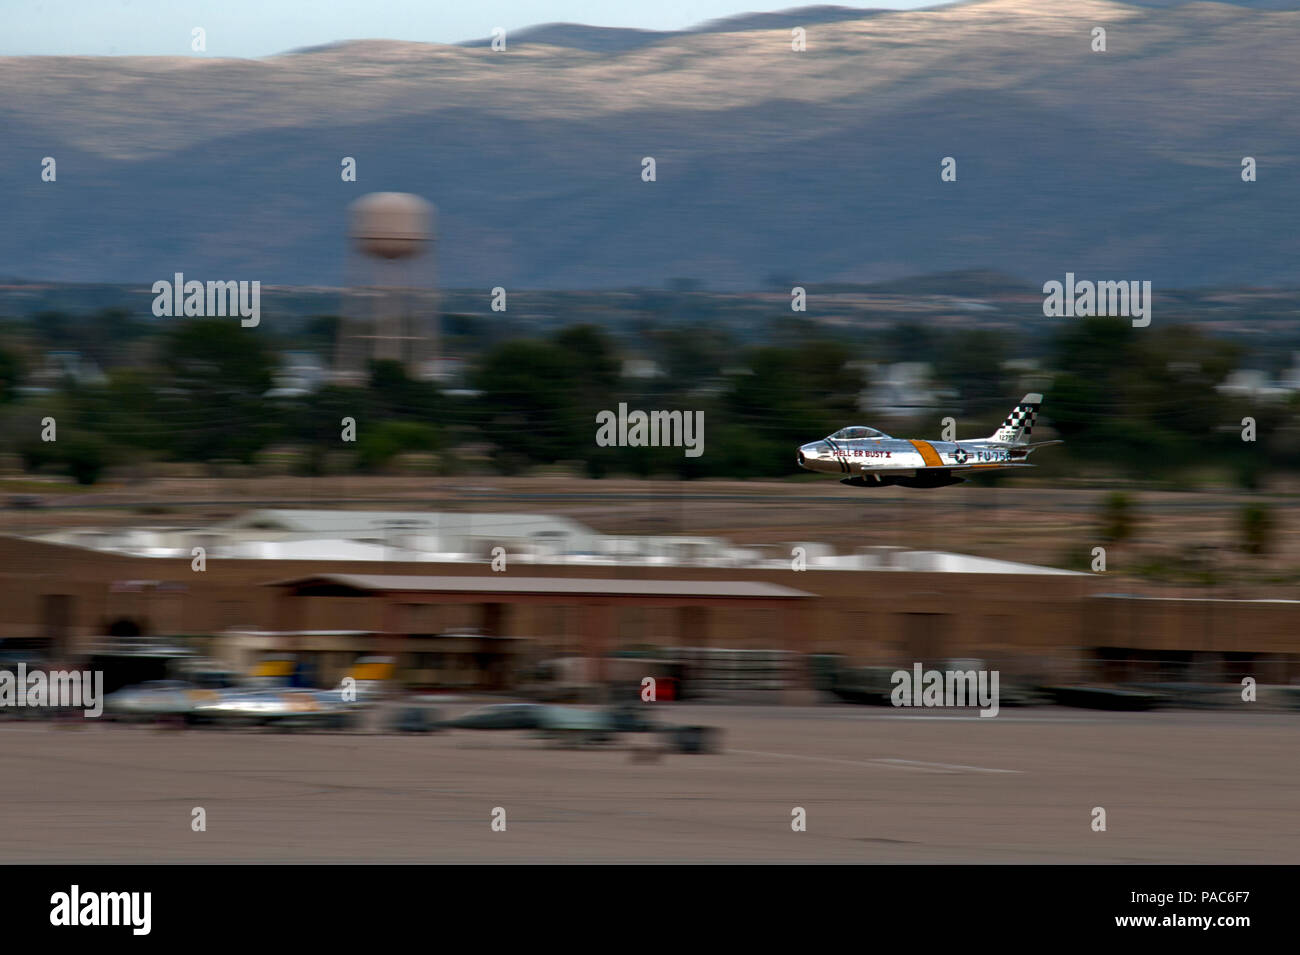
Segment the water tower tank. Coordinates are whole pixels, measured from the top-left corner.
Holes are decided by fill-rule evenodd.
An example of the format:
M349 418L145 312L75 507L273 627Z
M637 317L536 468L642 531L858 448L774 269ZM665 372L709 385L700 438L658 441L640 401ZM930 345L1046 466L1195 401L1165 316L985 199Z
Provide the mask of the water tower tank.
M347 273L346 290L336 339L335 381L345 384L364 384L370 363L375 360L401 361L411 378L427 378L436 372L438 318L435 243L435 207L420 196L406 193L380 192L363 196L349 205Z
M418 256L422 253L432 234L433 207L417 195L405 193L382 192L369 194L355 201L350 208L352 239L363 254L386 259L400 259Z

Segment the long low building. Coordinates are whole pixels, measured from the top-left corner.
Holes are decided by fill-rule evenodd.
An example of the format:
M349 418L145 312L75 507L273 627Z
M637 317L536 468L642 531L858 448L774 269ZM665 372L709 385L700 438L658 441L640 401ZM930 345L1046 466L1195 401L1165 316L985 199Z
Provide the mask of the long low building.
M150 635L195 639L211 649L236 634L347 631L363 634L333 651L356 654L403 644L391 642L473 632L524 641L536 655L628 654L654 646L770 650L842 655L848 664L881 666L976 658L1010 673L1052 679L1118 679L1154 673L1167 680L1194 674L1227 679L1247 666L1264 682L1300 681L1300 604L1294 601L1166 600L1107 593L1106 578L1091 575L1014 572L1016 567L948 572L903 569L843 570L554 564L516 566L497 574L481 559L439 563L436 586L389 586L381 578L430 578L428 562L388 562L376 578L374 561L209 559L201 572L186 558L145 558L16 538L0 538L0 647L75 656L100 637ZM801 593L794 609L760 596L771 586ZM757 587L746 599L725 598L726 589ZM667 600L654 589L670 584L680 589ZM594 625L592 605L604 602Z

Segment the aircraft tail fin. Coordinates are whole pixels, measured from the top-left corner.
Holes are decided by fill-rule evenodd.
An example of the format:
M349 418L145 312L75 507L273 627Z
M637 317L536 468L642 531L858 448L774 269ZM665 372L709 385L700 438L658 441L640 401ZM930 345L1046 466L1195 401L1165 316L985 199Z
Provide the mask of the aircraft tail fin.
M996 443L1020 446L1028 444L1036 417L1044 397L1038 393L1031 393L1025 395L1000 426L988 440Z

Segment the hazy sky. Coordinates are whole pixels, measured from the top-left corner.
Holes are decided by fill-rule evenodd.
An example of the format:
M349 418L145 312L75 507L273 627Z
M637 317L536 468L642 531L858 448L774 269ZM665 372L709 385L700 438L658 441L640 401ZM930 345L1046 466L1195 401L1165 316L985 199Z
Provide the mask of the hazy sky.
M671 30L745 12L782 10L810 4L819 0L597 0L0 0L0 55L191 55L191 29L201 26L206 32L207 56L261 57L301 47L348 39L379 38L448 43L487 37L497 25L508 31L546 22L575 22L593 25ZM868 3L840 0L839 6L905 9L937 4L935 0L879 0Z

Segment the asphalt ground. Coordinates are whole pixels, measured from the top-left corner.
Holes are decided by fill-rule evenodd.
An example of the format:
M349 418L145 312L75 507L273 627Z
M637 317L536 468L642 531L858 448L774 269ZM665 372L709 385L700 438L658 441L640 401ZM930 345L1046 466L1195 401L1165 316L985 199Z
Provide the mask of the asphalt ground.
M1004 710L991 719L970 712L922 713L843 705L806 707L655 704L661 720L721 727L724 751L704 756L661 752L657 735L631 735L604 747L561 748L521 731L454 731L424 735L159 728L105 723L0 722L0 863L389 862L1299 863L1300 714L1225 711L1114 713L1058 708ZM195 806L206 812L206 832L191 829ZM806 831L791 830L796 806L806 812ZM1106 831L1093 830L1094 807L1105 808ZM504 809L505 831L491 828L496 808Z

